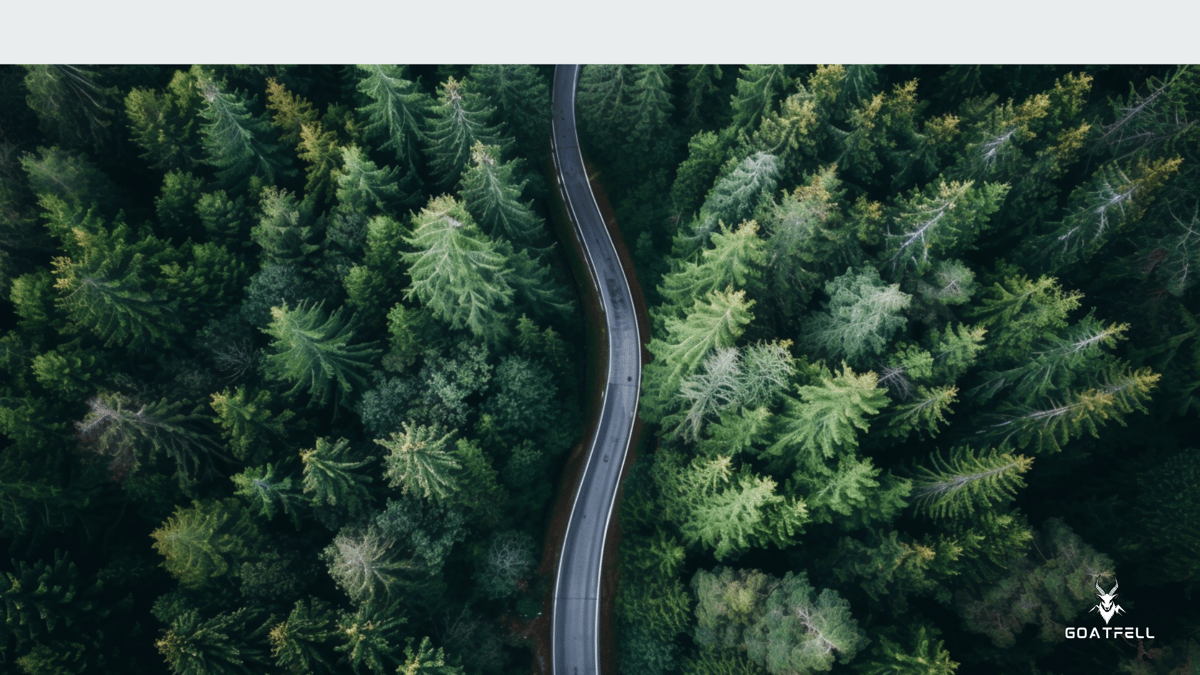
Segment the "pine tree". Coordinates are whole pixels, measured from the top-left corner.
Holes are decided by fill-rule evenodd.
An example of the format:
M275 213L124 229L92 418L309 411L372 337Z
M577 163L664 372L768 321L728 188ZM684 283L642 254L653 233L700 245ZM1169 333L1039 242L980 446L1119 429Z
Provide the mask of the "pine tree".
M718 567L709 572L700 568L692 578L691 587L697 599L695 640L698 644L719 649L743 649L747 633L762 617L766 600L779 585L779 580L758 570L740 570Z
M1064 292L1055 278L1043 276L1033 282L1023 275L1008 276L987 290L980 306L972 311L973 316L979 317L978 326L990 328L989 349L997 358L1023 359L1033 345L1066 326L1065 316L1079 306L1082 293L1076 291Z
M737 93L732 97L733 123L739 129L749 132L754 130L763 118L773 110L777 97L790 86L791 81L782 65L747 65L742 68L737 85Z
M471 167L463 174L461 194L466 207L483 230L492 238L509 240L517 247L546 248L549 243L545 224L533 211L531 204L519 201L526 181L516 182L513 177L516 162L501 163L499 147L476 143L471 152Z
M707 242L711 234L716 231L721 223L739 223L752 217L758 205L774 191L779 177L780 167L776 156L761 152L757 152L747 157L736 165L730 172L720 178L708 193L690 234L680 234L684 238L677 243L677 257L684 258L689 257L687 252L696 250Z
M487 551L473 578L488 599L497 599L510 597L518 593L536 567L534 542L528 534L520 531L511 530L494 534Z
M27 153L19 160L27 178L30 191L36 196L51 233L61 241L78 225L91 219L90 209L94 209L97 217L101 214L108 216L116 212L119 192L112 180L105 174L82 152L67 150L54 146L49 148L39 147L36 153ZM53 202L47 198L57 198Z
M325 649L338 635L333 611L329 604L321 600L310 597L306 600L298 600L285 620L275 625L268 635L272 648L272 655L277 666L297 675L304 675L315 672L334 672L334 666Z
M402 255L413 283L406 292L406 299L417 297L439 319L448 323L454 328L468 328L487 342L494 343L508 333L504 310L512 301L513 291L506 276L506 261L494 242L478 230L462 203L447 195L433 199L414 219L413 235L404 239L415 251Z
M501 139L499 128L492 123L495 109L490 107L485 97L474 90L471 82L465 80L459 83L452 76L443 84L439 93L439 103L432 110L427 129L431 170L441 186L448 188L456 183L470 162L473 148L477 143L506 149L509 144Z
M155 550L164 557L162 566L186 588L200 588L214 578L226 575L237 562L250 556L263 542L262 535L250 514L236 499L193 501L191 508L176 507L173 515L151 534Z
M331 442L324 438L318 438L313 449L301 450L300 456L304 466L302 484L304 493L318 506L331 506L351 515L357 514L366 508L371 498L365 485L373 479L360 470L374 459L356 459L346 438Z
M1081 185L1072 192L1067 215L1056 230L1033 240L1029 247L1030 254L1048 257L1050 268L1061 269L1073 264L1085 263L1100 249L1130 224L1139 220L1153 200L1155 194L1178 170L1183 159L1177 157L1149 162L1139 162L1126 171L1115 164L1102 166L1087 185Z
M458 490L454 474L462 467L447 449L454 432L445 433L438 427L414 426L404 423L402 433L393 433L389 439L376 439L375 443L389 449L384 459L385 477L389 482L389 487L401 487L405 495L411 491L428 500L443 501Z
M1000 209L1009 188L1004 184L984 184L977 188L972 181L947 183L942 181L936 187L931 184L920 190L914 190L909 197L898 204L889 229L887 258L894 272L910 268L918 274L923 274L930 269L934 261L959 255L972 248L973 243L986 228L988 217Z
M208 620L201 619L197 610L188 610L173 620L165 636L154 644L163 656L175 675L254 675L271 666L264 639L268 623L258 625L258 617L246 607L231 613L222 613Z
M826 311L813 319L805 341L814 349L832 357L845 359L854 364L863 364L868 357L881 353L896 330L904 327L908 320L900 313L911 304L911 296L900 291L898 284L886 285L873 267L865 267L858 271L848 269L845 274L829 281L824 288L831 299L825 306Z
M667 125L670 120L674 107L670 100L672 84L668 67L661 65L651 64L633 66L634 81L631 96L630 104L632 127L628 135L628 146L631 150L657 158L664 155L665 144L662 140L672 132Z
M375 146L380 150L390 150L395 153L401 173L415 175L418 171L422 149L426 141L425 132L428 112L433 105L427 94L418 90L417 85L405 78L406 74L403 66L383 65L359 65L360 78L357 89L371 101L359 109L359 114L367 120L363 130L368 139L382 138L383 142Z
M897 643L885 635L877 635L868 654L854 666L860 675L954 675L960 664L952 660L949 652L945 649L943 640L938 639L940 631L923 623L908 629L908 639Z
M992 450L977 453L969 447L952 449L950 459L945 460L936 452L931 459L931 467L919 467L915 473L913 496L920 509L937 518L962 517L971 514L978 508L991 509L1012 499L1018 489L1025 486L1021 476L1031 468L1033 460L1020 455Z
M309 164L306 169L307 179L305 188L306 198L313 200L317 203L327 203L333 196L342 163L342 155L336 131L325 130L320 122L302 126L299 157Z
M795 369L787 344L773 343L754 345L743 351L733 347L716 349L705 361L704 370L686 378L681 385L680 395L684 402L681 421L673 434L681 432L693 441L699 437L704 425L710 417L721 414L725 410L739 406L751 408L768 403L784 389Z
M403 264L404 248L407 232L405 227L390 217L385 215L374 217L366 223L365 252L362 263L351 268L344 281L347 294L346 304L353 308L356 316L368 330L377 330L382 327L389 308L394 307L404 288L405 269Z
M811 463L795 472L793 487L795 491L804 493L804 499L814 522L838 524L843 530L851 531L872 521L890 522L903 507L910 488L908 481L897 478L873 466L870 458L862 459L845 455L832 466Z
M280 512L287 514L295 527L299 530L299 516L298 505L301 498L292 477L288 475L278 466L270 464L248 468L238 474L231 476L231 480L237 488L234 494L246 498L252 508L258 506L258 514L270 519Z
M367 157L363 151L356 146L352 145L340 148L342 167L336 176L336 196L339 208L373 217L390 211L402 199L397 184L396 169L387 166L379 167Z
M273 398L267 390L260 390L254 395L245 387L237 387L232 392L228 389L212 394L210 405L217 415L217 423L222 429L226 447L232 450L234 456L244 462L263 462L272 455L271 448L273 439L283 439L286 435L286 426L295 414L288 409L274 415L268 407Z
M0 579L0 608L4 621L0 626L0 636L7 642L9 636L15 637L18 644L26 644L31 641L41 641L46 635L61 635L74 624L77 618L89 612L104 614L103 610L98 611L96 595L102 588L101 581L84 588L81 583L75 563L70 561L68 555L55 549L52 562L37 561L31 564L24 561L13 560L15 571L6 571Z
M1111 419L1125 427L1123 416L1136 410L1147 413L1144 403L1162 376L1146 368L1135 371L1114 371L1098 387L1068 393L1059 403L1052 400L1038 406L1015 406L1004 409L998 416L999 421L985 430L988 435L1019 449L1033 447L1034 452L1049 453L1061 451L1063 444L1085 432L1099 438L1099 428Z
M312 104L303 98L291 92L274 78L267 78L267 99L266 107L272 114L272 123L281 131L279 140L287 146L301 146L302 132L305 125L310 127L319 124L319 116Z
M666 337L652 340L648 348L656 359L644 367L644 413L649 420L659 420L685 378L694 372L712 349L731 346L752 318L749 310L754 302L746 300L744 292L728 289L724 291L714 291L696 301L684 319L669 318L664 321Z
M370 345L352 344L354 327L343 321L341 307L326 319L319 305L310 307L303 305L290 310L286 304L271 309L272 323L263 331L273 337L272 347L274 352L266 358L267 373L276 380L294 383L288 394L294 394L306 389L312 404L323 405L331 399L336 403L344 402L356 389L365 389L367 382L365 374L378 351Z
M923 436L927 434L931 437L936 437L939 424L946 424L945 413L952 412L949 405L956 400L957 387L951 386L929 388L919 384L911 395L912 401L897 405L886 418L888 426L881 431L885 434L903 438L916 431Z
M330 575L347 594L355 605L360 607L373 604L387 604L401 580L397 575L400 571L411 568L414 562L397 560L394 538L386 537L373 526L363 529L343 529L322 554L322 558L326 561Z
M133 88L125 98L125 108L134 140L144 151L142 158L150 162L150 167L158 170L191 169L197 165L200 157L199 142L199 116L202 100L189 73L176 70L165 91L159 92L138 88Z
M701 116L701 111L705 109L705 99L710 95L718 91L717 81L721 79L723 75L722 66L714 64L695 64L684 66L684 80L686 85L687 93L683 107L686 111L685 121L693 123L699 120Z
M428 637L423 637L418 645L410 638L405 649L405 660L397 669L398 675L464 675L465 672L461 666L448 663L442 648L434 649Z
M398 628L406 623L406 619L398 615L393 605L382 603L367 603L359 606L355 614L343 614L337 626L345 642L334 649L345 653L345 660L349 662L353 673L359 674L365 666L373 675L385 675L390 667L397 663L397 652L400 639Z
M321 233L316 224L315 203L310 200L298 200L296 196L286 190L270 186L261 192L261 216L257 224L250 229L251 239L262 248L263 267L274 265L294 265L311 268L316 266L317 259L322 249Z
M476 64L470 68L470 79L496 108L500 118L512 132L520 147L530 151L546 148L550 130L550 91L543 77L533 65Z
M206 461L210 457L221 457L218 447L205 428L208 418L200 413L201 405L187 411L182 403L168 403L165 398L154 403L144 404L121 394L102 393L86 401L89 411L83 420L75 423L76 433L83 449L107 459L109 471L114 478L123 480L136 474L144 463L154 464L161 454L172 459L180 485L188 485L195 481L199 473L211 470Z
M52 260L59 296L56 302L78 326L84 327L105 341L106 346L120 344L136 349L165 344L173 333L182 329L174 302L149 274L152 266L169 261L166 243L149 236L137 239L129 226L118 220L108 231L91 212L85 213L48 196L42 203L62 208L63 216L83 219L82 226L61 234L69 239L66 247L73 257L59 257Z
M885 392L877 387L877 377L871 372L858 375L843 363L842 372L835 374L827 373L819 377L820 384L801 386L797 390L801 400L790 399L781 421L782 429L777 439L767 452L779 456L797 455L806 466L823 467L823 459L835 457L858 448L858 431L868 430L866 416L878 414L888 403Z
M697 300L711 292L731 286L743 289L755 286L765 259L764 242L760 237L758 224L752 220L741 224L735 229L722 225L718 231L712 234L712 247L703 249L699 262L684 262L681 268L664 276L659 291L670 307L681 310L688 308Z
M849 603L834 590L822 589L819 593L811 586L803 573L798 576L788 572L766 599L761 620L747 633L745 641L747 656L752 660L763 664L771 675L803 674L830 669L835 660L842 663L849 662L869 642L850 612Z
M615 154L622 146L627 122L631 117L636 76L632 66L616 64L590 64L583 67L579 77L576 97L580 120L587 134L599 146Z
M860 585L874 603L886 603L894 616L909 614L909 597L933 595L941 603L950 601L950 591L941 583L956 573L955 564L962 551L952 541L942 538L932 542L928 536L924 542L913 541L910 537L893 530L884 535L882 531L871 532L865 541L848 537L841 538L836 553L827 563L842 583Z
M206 162L218 168L218 177L227 189L241 186L251 177L258 176L270 185L290 175L290 164L278 145L268 139L270 132L267 120L252 114L248 109L249 104L237 91L229 91L203 73L197 80L197 88L206 103L200 114L206 121L201 128Z
M928 334L929 351L933 358L932 371L931 375L936 381L953 382L972 366L982 348L987 329L982 327L973 327L962 324L947 324L943 330L933 329Z
M98 149L108 137L113 113L111 99L116 93L116 87L102 87L100 75L93 70L69 65L25 65L24 87L27 92L26 102L37 116L41 130L65 145L72 147L92 146Z
M1011 647L1024 627L1032 623L1039 626L1039 641L1054 643L1062 640L1064 625L1071 623L1095 600L1095 585L1114 578L1113 561L1087 544L1059 519L1049 519L1036 533L1032 556L1017 559L1006 576L991 579L992 583L978 592L963 591L955 599L954 605L969 630L987 635L998 648Z

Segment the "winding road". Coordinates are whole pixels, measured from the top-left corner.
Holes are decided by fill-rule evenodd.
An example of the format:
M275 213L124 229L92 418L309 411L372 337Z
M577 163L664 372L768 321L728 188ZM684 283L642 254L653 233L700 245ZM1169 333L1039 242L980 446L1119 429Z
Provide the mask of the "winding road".
M560 558L554 595L552 622L552 666L554 675L600 675L599 626L601 572L605 540L636 416L640 390L641 350L637 318L629 284L590 186L579 147L575 121L575 94L581 65L558 65L554 75L552 133L554 158L559 185L599 296L606 326L608 365L600 417L590 444L585 469L575 496Z

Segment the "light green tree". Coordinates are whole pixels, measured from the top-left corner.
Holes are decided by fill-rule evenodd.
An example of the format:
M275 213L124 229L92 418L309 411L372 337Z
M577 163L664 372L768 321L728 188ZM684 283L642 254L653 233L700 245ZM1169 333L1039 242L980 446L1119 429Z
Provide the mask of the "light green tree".
M373 525L365 529L344 528L321 554L327 564L330 575L347 594L355 605L360 607L371 604L388 604L402 580L398 574L413 567L416 563L398 559L395 540L382 534Z
M812 468L824 466L824 460L855 451L858 446L858 433L868 429L868 417L878 414L889 403L885 391L877 387L877 378L873 372L857 374L844 364L842 371L836 374L827 372L819 377L819 384L801 386L797 390L800 400L790 399L784 412L779 419L780 431L776 440L767 450L768 454L787 457L796 456L802 465Z
M305 675L316 672L335 672L332 660L326 651L338 635L334 612L327 602L310 597L305 600L298 600L286 618L272 627L268 635L276 665L298 675Z
M972 248L974 242L986 228L988 217L1000 209L1008 190L1008 185L990 183L975 187L973 181L930 184L919 190L913 190L908 198L898 201L890 224L885 255L893 271L897 273L910 269L919 275L928 271L936 261L959 255Z
M397 669L397 675L464 675L465 671L462 667L451 662L447 662L447 658L442 648L434 649L428 637L423 637L418 644L411 637L405 649L404 660Z
M387 449L389 453L384 457L385 475L390 487L401 487L403 493L414 493L425 499L439 502L448 499L458 488L455 474L462 468L450 449L450 440L456 432L452 431L443 434L438 426L411 425L405 422L402 433L394 433L387 439L375 439L375 443Z
M366 486L373 479L362 470L374 458L356 459L346 438L331 442L324 438L317 438L314 448L300 451L300 457L304 466L302 483L303 491L315 505L336 507L342 511L353 516L365 510L371 498Z
M389 669L398 663L398 650L401 638L399 628L408 621L397 612L395 606L389 603L366 603L359 605L355 614L344 613L338 623L338 629L344 642L336 647L336 651L342 652L356 675L365 669L374 675L390 675Z
M155 550L165 558L162 564L185 588L201 588L214 578L226 575L242 560L253 556L253 552L264 543L262 535L249 512L237 499L229 498L222 500L193 501L191 507L185 508L177 506L173 515L151 534Z
M322 405L331 400L337 403L344 402L355 390L367 388L366 373L378 351L368 344L353 344L354 328L341 318L342 308L325 318L320 305L312 306L301 305L290 310L285 303L282 307L271 307L272 323L262 331L273 337L272 352L266 359L267 372L273 378L293 385L288 394L295 394L303 390L308 393L312 404Z
M960 664L951 659L951 654L945 649L944 642L938 638L941 633L937 629L922 623L907 631L907 638L899 638L894 634L876 636L868 653L861 657L855 665L856 671L862 675L955 675Z
M919 510L939 518L968 516L978 509L990 509L1011 500L1018 489L1024 486L1022 475L1031 468L1034 460L1008 452L1001 453L995 450L977 452L967 446L953 449L948 461L935 452L930 461L931 466L917 467L914 478L912 495Z
M412 284L406 292L406 299L416 297L433 312L434 316L456 328L469 328L474 334L493 344L508 333L504 309L512 303L513 290L507 278L506 259L492 240L479 230L461 202L447 195L433 199L414 219L413 234L404 240L414 250L404 254Z
M719 178L707 195L690 233L681 232L682 238L677 237L676 256L682 258L689 257L689 253L702 247L722 223L729 224L742 222L751 218L759 204L765 199L769 199L777 184L780 170L778 159L772 154L757 152L739 162L726 174Z
M258 514L270 519L280 512L287 514L295 527L299 530L299 504L302 498L295 481L278 466L268 464L255 467L249 467L242 472L231 476L231 480L237 488L235 494L244 498L249 502L251 508L258 506Z
M699 261L685 262L675 271L664 275L659 291L668 304L669 309L684 310L693 305L695 301L711 292L731 286L743 289L755 287L765 260L764 242L759 235L759 226L754 220L741 223L735 228L723 225L711 235L712 246L702 250Z
M899 290L899 284L886 285L873 267L864 267L857 271L851 270L827 283L825 289L830 298L823 311L812 319L805 341L814 350L835 358L841 358L860 366L870 357L882 353L892 335L906 325L907 321L902 312L911 304L911 296Z
M800 675L829 669L834 662L848 663L869 641L851 614L849 603L834 590L813 588L803 573L797 576L789 572L767 598L763 608L762 618L747 632L745 643L748 658L764 665L771 675Z
M125 108L134 142L144 150L142 158L150 162L151 168L163 170L192 169L200 160L199 135L199 112L202 106L202 99L195 86L193 74L177 70L163 92L134 87L125 97Z

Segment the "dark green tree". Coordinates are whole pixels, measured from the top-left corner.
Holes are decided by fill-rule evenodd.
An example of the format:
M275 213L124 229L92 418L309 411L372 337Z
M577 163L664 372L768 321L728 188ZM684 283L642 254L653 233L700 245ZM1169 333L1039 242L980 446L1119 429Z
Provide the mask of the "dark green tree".
M196 610L188 610L174 620L164 637L157 641L155 645L175 675L252 675L263 672L272 665L265 640L268 623L259 624L259 617L247 607L234 612L219 614L209 619L202 619Z
M398 629L408 621L398 614L393 605L382 603L367 603L359 606L354 614L345 613L339 621L338 628L344 642L334 649L345 653L345 660L349 662L353 673L369 672L375 675L390 674L389 668L398 663L398 649L401 637Z
M250 112L248 101L236 91L230 91L206 74L201 74L197 79L197 88L205 102L201 115L206 121L201 128L206 162L217 168L218 176L226 188L240 187L249 179L256 176L271 184L291 174L290 162L278 145L269 139L272 134L267 120Z
M476 64L470 68L470 79L496 108L500 118L511 131L521 148L526 149L520 154L526 154L546 148L550 130L550 92L545 79L533 65Z
M285 619L271 628L268 637L272 647L272 655L277 666L297 675L306 675L310 673L331 673L335 671L329 651L338 635L335 613L327 602L311 597L304 600L297 600L291 611Z
M791 80L782 65L747 65L742 68L737 84L737 93L732 97L733 117L733 124L743 131L752 132L764 117L773 110L777 99L790 85Z
M185 508L177 506L173 515L151 534L155 550L165 558L162 564L185 588L201 588L215 578L224 576L237 569L236 563L254 557L256 551L264 542L263 537L249 512L236 498L220 500L193 501L191 507Z
M0 635L7 641L9 636L15 637L20 645L35 640L40 641L47 635L65 635L78 619L90 612L104 613L98 606L96 596L103 586L98 581L87 587L81 583L75 563L70 561L68 555L56 549L51 563L40 561L31 563L13 560L15 571L6 571L0 581L0 608L3 612L4 622L0 626Z
M1031 468L1033 460L1020 455L994 451L977 453L969 447L952 449L949 460L943 460L940 454L935 453L931 460L932 467L919 467L916 471L912 495L919 508L929 514L939 518L967 516L979 508L988 509L1011 500L1017 489L1025 485L1021 476Z
M357 111L366 121L363 130L368 139L383 139L377 147L381 150L390 150L395 153L400 171L405 174L415 175L420 165L421 152L426 140L427 117L433 104L428 95L420 91L415 83L406 79L406 74L403 66L385 65L359 65L358 91L367 97L369 102Z
M93 147L98 149L108 138L113 112L115 88L103 86L100 74L91 69L68 65L30 65L25 67L24 85L27 92L26 102L36 114L42 131L68 147Z
M414 426L404 423L402 433L393 433L388 439L376 439L375 443L387 449L389 453L384 457L385 475L390 487L400 487L404 494L413 493L425 499L439 502L448 499L457 489L455 475L461 466L453 456L449 448L454 432L443 433L439 427Z
M475 218L480 227L491 237L508 239L517 247L546 248L549 244L548 232L542 219L535 214L530 203L520 201L526 181L518 181L512 176L517 163L500 161L500 148L477 143L472 149L471 165L463 175L461 193L467 209Z
M500 137L500 130L493 122L495 109L490 106L485 96L477 92L469 80L459 82L452 77L442 84L437 105L432 108L427 128L428 147L431 169L438 184L445 188L451 187L458 181L471 160L472 149L477 143L506 149L509 145Z
M269 391L261 390L255 393L245 387L238 387L232 390L226 389L221 392L212 394L210 405L217 415L217 423L222 429L226 447L230 449L235 457L244 462L258 462L266 460L272 455L271 448L275 441L283 439L287 434L287 424L296 415L288 409L274 415L270 409L272 398Z
M194 74L177 70L164 91L158 92L141 88L133 88L125 97L125 109L134 141L144 150L142 157L150 163L151 168L163 170L189 170L200 162L200 111L202 107L202 97L197 91Z
M362 470L374 458L357 459L346 439L338 439L335 443L323 438L317 438L314 448L300 451L300 456L304 467L302 485L303 491L315 505L333 507L352 516L359 514L369 505L370 495L366 487L373 479Z

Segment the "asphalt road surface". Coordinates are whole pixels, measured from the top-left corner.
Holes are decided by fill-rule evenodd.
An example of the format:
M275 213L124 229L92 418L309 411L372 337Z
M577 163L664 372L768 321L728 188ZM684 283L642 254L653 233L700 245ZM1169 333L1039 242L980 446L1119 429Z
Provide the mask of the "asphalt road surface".
M558 568L552 619L552 665L554 675L599 675L599 618L601 569L606 535L633 427L640 391L641 351L637 319L628 283L590 187L579 148L575 122L575 94L580 65L558 65L554 75L552 133L559 184L601 301L606 327L608 351L607 377L599 421L590 443L586 466L574 500Z

